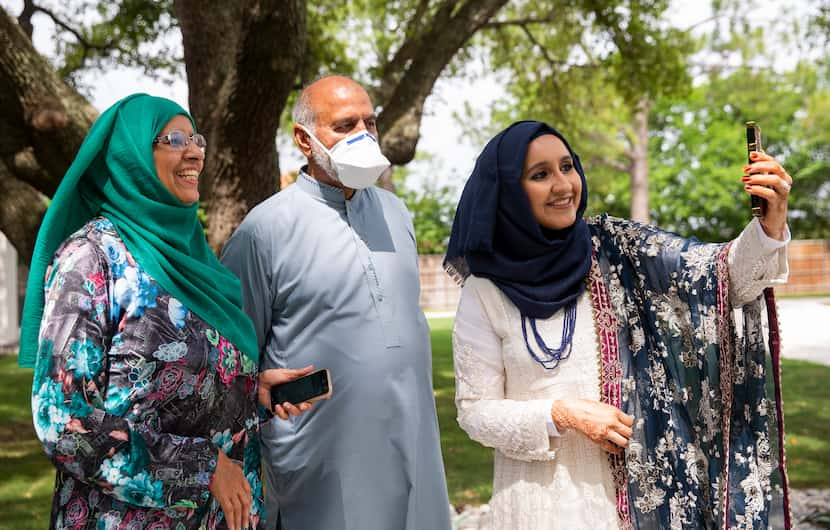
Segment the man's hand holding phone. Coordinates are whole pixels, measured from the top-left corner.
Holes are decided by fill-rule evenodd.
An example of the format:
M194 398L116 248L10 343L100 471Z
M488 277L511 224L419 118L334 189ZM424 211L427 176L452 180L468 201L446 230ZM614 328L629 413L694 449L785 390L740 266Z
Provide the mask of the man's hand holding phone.
M314 401L323 396L311 395L315 393L302 392L293 395L302 396L299 400L287 399L285 393L280 390L293 388L303 390L311 386L318 387L321 383L321 373L325 372L324 377L328 394L324 397L330 396L330 384L328 384L328 370L314 371L313 366L308 366L300 369L270 369L260 372L259 381L258 397L260 404L282 419L287 419L291 416L297 416L311 408ZM297 381L292 385L287 384Z

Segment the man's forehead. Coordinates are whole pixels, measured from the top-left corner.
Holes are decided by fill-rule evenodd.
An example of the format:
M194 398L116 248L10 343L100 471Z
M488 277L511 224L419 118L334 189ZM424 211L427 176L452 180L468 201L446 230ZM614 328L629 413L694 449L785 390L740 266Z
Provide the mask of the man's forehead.
M332 99L314 110L319 124L351 120L369 119L375 116L375 112L368 98L360 99Z
M332 80L324 79L309 87L310 92L308 95L312 107L319 112L323 112L345 106L354 107L362 106L372 109L372 103L366 91L358 84L351 80L344 78L337 78Z

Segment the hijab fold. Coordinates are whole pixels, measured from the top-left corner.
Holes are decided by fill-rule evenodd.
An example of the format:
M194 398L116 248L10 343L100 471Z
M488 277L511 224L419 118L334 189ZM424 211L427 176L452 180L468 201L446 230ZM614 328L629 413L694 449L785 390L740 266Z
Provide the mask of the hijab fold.
M548 318L561 308L573 303L585 287L585 280L591 264L591 241L588 227L583 217L587 201L587 184L579 158L561 134L545 123L534 121L521 121L513 124L490 140L481 153L463 191L455 216L444 264L447 271L461 283L471 274L490 279L517 307L523 316L535 318ZM542 228L533 216L529 200L520 182L528 146L536 138L550 133L562 140L573 158L574 166L582 181L582 191L575 224L562 230L553 231Z
M142 94L134 94L119 101L104 112L94 124L53 197L38 234L29 274L21 328L19 364L26 367L34 366L44 305L44 279L46 271L63 241L93 217L103 215L113 223L128 249L139 264L160 286L224 336L242 352L257 362L258 350L252 323L242 310L240 281L220 263L208 245L197 217L198 203L184 205L159 181L153 157L153 140L174 116L183 115L193 123L192 117L174 101Z

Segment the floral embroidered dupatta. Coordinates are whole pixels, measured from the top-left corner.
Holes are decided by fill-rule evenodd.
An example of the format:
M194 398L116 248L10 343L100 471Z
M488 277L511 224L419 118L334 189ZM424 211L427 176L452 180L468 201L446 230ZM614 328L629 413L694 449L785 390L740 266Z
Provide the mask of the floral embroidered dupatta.
M784 456L777 317L771 290L743 308L741 333L736 327L728 297L727 245L702 243L633 222L604 216L589 220L595 254L589 278L601 355L601 400L635 416L634 433L625 457L612 457L621 529L734 529L791 528ZM770 326L770 357L766 355L762 318L765 308Z

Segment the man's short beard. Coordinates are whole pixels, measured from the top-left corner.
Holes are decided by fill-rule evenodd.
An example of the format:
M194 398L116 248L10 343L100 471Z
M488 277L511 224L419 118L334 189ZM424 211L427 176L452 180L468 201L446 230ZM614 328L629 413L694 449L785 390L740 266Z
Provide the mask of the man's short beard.
M311 147L311 159L331 180L339 182L336 168L331 159L317 144L312 142Z

